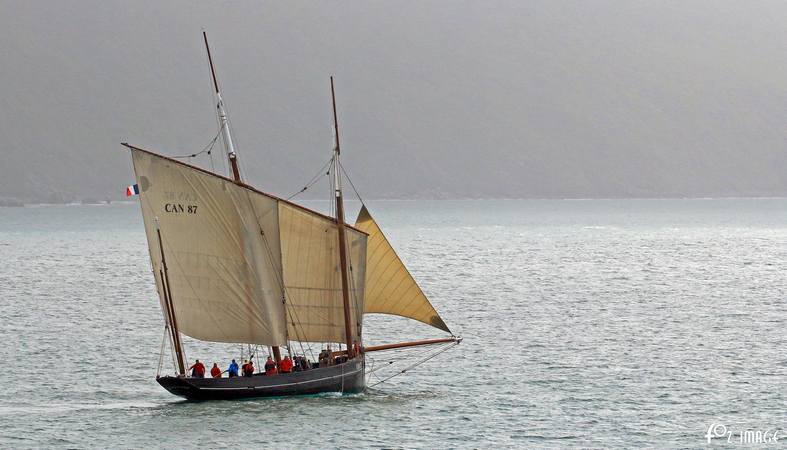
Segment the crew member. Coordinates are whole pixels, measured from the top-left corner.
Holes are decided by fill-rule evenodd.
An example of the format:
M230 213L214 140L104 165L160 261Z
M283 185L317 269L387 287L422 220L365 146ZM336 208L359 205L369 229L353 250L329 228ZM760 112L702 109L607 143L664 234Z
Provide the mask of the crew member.
M254 371L253 362L249 360L245 361L242 367L243 376L246 377L250 377L252 376Z
M276 363L272 360L271 356L268 356L264 366L266 375L272 375L277 373Z
M194 364L188 369L192 371L191 376L197 378L204 378L205 370L205 366L197 359Z
M292 360L289 356L285 356L285 358L281 361L280 366L282 374L283 373L290 373L293 371L293 367L294 365Z
M325 367L333 365L334 363L330 344L327 348L322 351L319 356L320 367Z
M297 356L294 358L295 364L295 371L303 371L311 369L310 364L306 357L301 356Z
M227 370L230 378L237 377L238 375L239 368L237 362L233 359Z
M217 363L214 362L214 364L210 372L212 377L215 378L220 378L222 373L221 369L218 367Z

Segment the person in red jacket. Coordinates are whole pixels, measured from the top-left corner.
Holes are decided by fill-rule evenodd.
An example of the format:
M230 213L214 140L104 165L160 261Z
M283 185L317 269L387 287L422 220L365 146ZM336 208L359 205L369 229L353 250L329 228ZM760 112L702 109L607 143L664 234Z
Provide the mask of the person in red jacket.
M252 377L254 373L254 367L253 362L250 360L244 364L242 369L244 378L245 377Z
M292 360L289 356L285 356L285 358L281 361L280 366L281 372L284 373L291 373L293 370L294 365Z
M264 366L266 375L272 375L277 373L277 369L276 364L269 355Z
M217 363L214 363L210 373L213 378L220 378L222 373L221 369L217 366Z
M204 378L205 372L205 366L197 359L194 364L188 369L192 371L191 376L197 378Z

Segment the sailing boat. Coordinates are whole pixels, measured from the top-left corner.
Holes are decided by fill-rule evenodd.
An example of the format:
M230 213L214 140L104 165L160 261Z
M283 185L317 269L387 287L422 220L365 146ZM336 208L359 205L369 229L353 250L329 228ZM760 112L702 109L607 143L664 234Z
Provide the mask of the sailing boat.
M206 36L203 32L215 93L219 127L231 172L227 177L123 142L131 152L156 287L165 320L165 332L174 354L176 375L156 377L159 384L171 393L192 400L220 399L342 392L354 393L365 390L366 353L422 345L462 342L452 334L396 254L365 205L354 225L345 224L336 104L332 76L331 81L335 139L330 169L336 216L329 216L251 187L242 180L236 150ZM227 378L188 377L181 334L203 341L268 346L277 366L282 360L282 348L300 362L297 372ZM363 316L369 313L392 314L424 322L451 335L445 338L363 347ZM337 350L325 353L319 362L307 361L303 345L333 344Z

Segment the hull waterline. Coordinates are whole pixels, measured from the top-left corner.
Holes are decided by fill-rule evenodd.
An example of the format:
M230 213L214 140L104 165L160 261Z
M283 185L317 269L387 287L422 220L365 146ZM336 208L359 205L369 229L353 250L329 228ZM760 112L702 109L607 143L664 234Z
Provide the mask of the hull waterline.
M217 378L198 378L165 376L156 378L160 385L173 394L191 400L211 400L302 395L332 392L355 393L361 392L365 389L364 362L361 357L339 365L293 373L272 375L256 374L251 377Z

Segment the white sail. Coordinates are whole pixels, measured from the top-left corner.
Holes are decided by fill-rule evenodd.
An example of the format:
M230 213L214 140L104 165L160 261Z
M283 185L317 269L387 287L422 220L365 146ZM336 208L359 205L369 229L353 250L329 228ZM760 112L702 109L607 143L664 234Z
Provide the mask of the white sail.
M343 342L345 338L336 223L330 218L202 170L137 148L129 147L132 151L146 231L159 294L163 302L163 284L160 276L161 258L154 220L159 219L170 284L171 298L179 330L189 336L206 341L250 343L285 346L289 340L321 342ZM366 252L366 235L348 226L347 231L353 287L351 294L351 317L356 338L361 334Z

